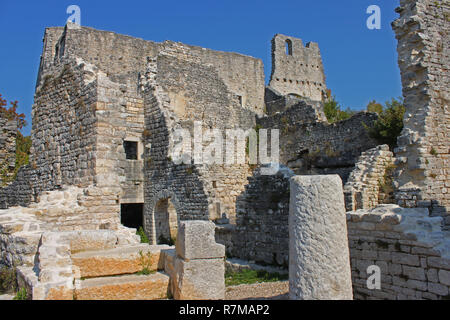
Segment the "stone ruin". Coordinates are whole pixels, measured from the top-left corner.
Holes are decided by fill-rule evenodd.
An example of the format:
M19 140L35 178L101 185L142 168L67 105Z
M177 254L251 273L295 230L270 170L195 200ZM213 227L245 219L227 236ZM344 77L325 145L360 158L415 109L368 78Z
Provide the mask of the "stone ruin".
M46 29L32 112L32 143L30 163L19 170L16 180L0 190L0 229L1 265L16 267L19 281L33 299L157 299L171 296L177 299L223 299L224 256L288 268L291 273L291 298L394 299L448 299L450 283L449 201L448 88L448 4L425 0L405 0L397 10L401 17L392 24L398 39L399 60L406 110L403 132L393 153L370 137L365 129L379 117L373 113L361 112L346 120L331 124L327 122L323 109L326 89L324 68L317 43L303 44L301 39L278 34L272 39L272 72L269 86L265 87L262 60L236 53L221 52L170 41L158 43L71 24ZM264 165L250 164L248 153L237 154L246 162L227 164L176 163L172 157L178 131L256 129L279 129L280 168L275 175L263 175ZM300 285L312 267L306 257L331 253L330 244L337 244L344 260L339 284L327 283L321 276L314 292ZM338 228L320 239L324 252L315 252L288 234L305 235L317 242L314 230L328 229L328 223L318 224L313 217L317 215L336 219ZM0 136L0 146L8 162L12 161L14 127L5 126ZM381 290L366 289L367 267L373 265L381 267ZM386 195L380 185L386 182L387 170L394 166L394 192ZM311 192L323 184L318 177L334 177L333 184L324 186L325 194ZM321 205L329 194L340 198L327 212ZM207 258L213 271L208 279L199 276ZM151 244L141 244L135 230L142 227ZM330 286L340 288L332 297L319 291ZM307 207L302 195L314 194L317 199ZM311 226L313 233L293 222L300 218ZM348 246L343 244L337 237L348 239ZM206 148L206 141L195 141Z

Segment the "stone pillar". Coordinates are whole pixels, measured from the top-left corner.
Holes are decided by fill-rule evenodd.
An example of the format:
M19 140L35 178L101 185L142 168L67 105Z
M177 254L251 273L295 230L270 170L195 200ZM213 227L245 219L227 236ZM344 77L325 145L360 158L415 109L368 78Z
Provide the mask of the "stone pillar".
M295 300L335 300L352 299L352 291L351 272L347 232L345 208L342 181L338 175L319 175L317 176L295 176L291 178L290 197L289 230L289 298Z
M214 231L215 233L215 224L209 221L182 221L178 229L178 233L176 243L176 250L175 267L173 289L173 295L175 300L217 300L225 298L225 266L224 262L225 254L225 247L215 242Z

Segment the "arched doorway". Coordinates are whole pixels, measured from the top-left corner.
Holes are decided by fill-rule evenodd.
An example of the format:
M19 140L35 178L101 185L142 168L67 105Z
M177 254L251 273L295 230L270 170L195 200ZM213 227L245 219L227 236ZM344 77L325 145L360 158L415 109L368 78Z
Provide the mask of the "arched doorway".
M175 207L172 202L170 198L164 198L166 199L161 199L156 203L154 211L154 216L156 243L159 244L165 244L174 245L177 233L178 227L178 221L179 219Z

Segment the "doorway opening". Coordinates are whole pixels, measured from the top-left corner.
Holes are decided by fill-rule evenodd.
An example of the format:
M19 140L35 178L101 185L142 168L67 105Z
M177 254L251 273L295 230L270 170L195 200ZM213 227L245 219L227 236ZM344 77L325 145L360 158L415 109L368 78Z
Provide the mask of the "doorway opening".
M121 223L125 226L131 228L136 228L138 231L140 227L143 227L143 212L144 204L142 203L132 203L128 204L121 204Z
M175 245L176 237L178 229L178 216L175 208L170 199L170 198L158 200L154 210L155 232L157 244L162 244Z

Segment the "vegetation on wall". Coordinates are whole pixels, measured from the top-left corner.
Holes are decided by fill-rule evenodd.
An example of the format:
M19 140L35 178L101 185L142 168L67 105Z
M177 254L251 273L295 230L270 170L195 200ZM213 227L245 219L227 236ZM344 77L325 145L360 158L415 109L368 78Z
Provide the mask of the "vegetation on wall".
M356 112L348 108L344 110L343 110L342 106L338 103L335 97L331 95L331 90L327 90L327 97L324 103L324 112L329 123L333 123L347 119L354 115Z
M0 93L0 113L4 117L10 120L16 120L18 129L16 137L16 157L15 166L12 170L6 163L0 163L0 185L4 185L14 181L20 168L25 165L29 164L29 158L31 146L31 136L23 136L19 130L26 126L25 115L17 113L18 101L10 102L11 105L8 109L7 105L7 101L3 99Z
M379 119L375 121L372 127L365 126L366 129L371 137L381 144L387 144L392 151L397 145L397 137L400 135L403 128L403 118L405 111L405 109L402 98L396 99L392 98L390 102L386 102L384 107L380 104L372 100L367 107L367 111L375 112L379 115Z

